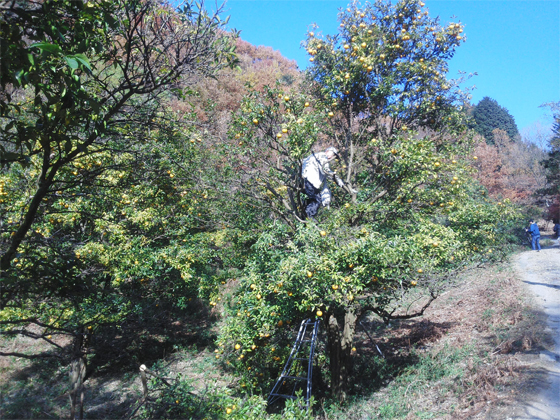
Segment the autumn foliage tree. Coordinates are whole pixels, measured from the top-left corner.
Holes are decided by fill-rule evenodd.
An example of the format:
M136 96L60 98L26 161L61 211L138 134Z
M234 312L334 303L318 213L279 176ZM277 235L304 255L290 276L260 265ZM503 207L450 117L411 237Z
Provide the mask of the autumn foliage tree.
M541 163L545 156L545 152L536 145L525 140L512 141L504 130L495 129L493 133L494 143L489 145L484 138L479 138L474 151L478 158L474 166L477 170L476 177L484 187L486 187L490 196L500 199L509 199L519 204L531 205L537 201L536 193L546 185L545 169Z

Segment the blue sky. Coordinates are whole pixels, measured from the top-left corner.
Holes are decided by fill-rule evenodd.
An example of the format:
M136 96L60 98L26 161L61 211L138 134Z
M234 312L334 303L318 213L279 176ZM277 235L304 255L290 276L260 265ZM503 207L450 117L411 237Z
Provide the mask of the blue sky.
M485 95L495 99L513 115L521 132L539 121L544 125L550 125L549 111L538 106L546 102L560 102L560 0L423 0L432 16L440 16L442 24L460 21L464 24L467 41L460 46L450 64L449 78L456 78L459 70L478 74L463 86L475 86L472 102L476 105ZM310 24L317 23L322 34L335 34L338 29L337 13L339 8L347 6L348 1L334 0L228 0L225 7L225 15L231 15L229 26L241 30L241 38L255 45L264 45L280 51L285 58L294 59L303 70L308 64L308 56L300 45Z

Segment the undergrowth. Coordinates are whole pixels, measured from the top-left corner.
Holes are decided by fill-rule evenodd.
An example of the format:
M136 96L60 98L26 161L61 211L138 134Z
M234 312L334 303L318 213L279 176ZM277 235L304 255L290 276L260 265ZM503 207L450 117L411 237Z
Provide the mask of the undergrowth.
M532 309L524 299L521 287L505 263L467 274L457 282L458 286L442 295L420 319L397 322L387 326L371 315L364 320L356 335L352 384L347 400L343 406L329 399L328 378L323 378L320 371L328 359L319 351L314 372L313 407L310 416L302 399L287 401L283 412L267 413L266 396L244 386L245 382L223 369L205 335L201 346L193 342L175 346L175 351L147 365L152 374L148 386L148 395L144 394L139 372L128 369L91 377L86 383L86 418L129 418L152 419L162 418L211 419L296 419L313 418L322 420L367 419L423 419L434 418L465 419L515 397L516 389L524 383L524 367L518 356L538 351L545 339L540 315ZM68 416L67 366L56 361L39 363L5 358L0 367L0 418L58 418Z

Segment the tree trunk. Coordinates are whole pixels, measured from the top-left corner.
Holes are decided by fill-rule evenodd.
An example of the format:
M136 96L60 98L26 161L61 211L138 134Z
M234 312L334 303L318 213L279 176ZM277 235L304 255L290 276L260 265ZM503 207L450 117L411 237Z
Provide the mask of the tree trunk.
M328 319L327 330L327 348L329 355L331 375L331 390L334 396L339 402L343 402L346 398L349 386L349 381L352 369L351 356L352 343L356 327L357 317L354 312L349 310L344 315L344 322L342 326L334 315L331 314Z
M76 420L76 413L78 413L78 419L83 420L83 407L84 403L83 384L86 373L86 358L83 350L84 342L83 334L77 334L74 345L74 358L71 363L70 376L70 395L71 411L70 420Z

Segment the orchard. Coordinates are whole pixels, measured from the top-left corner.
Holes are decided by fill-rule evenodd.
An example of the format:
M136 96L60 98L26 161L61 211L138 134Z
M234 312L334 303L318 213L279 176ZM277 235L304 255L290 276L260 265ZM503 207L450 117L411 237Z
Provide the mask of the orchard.
M305 318L319 318L326 337L326 352L318 366L330 374L326 380L335 400L344 401L349 393L356 328L360 320L373 314L385 322L419 316L452 284L458 272L475 264L501 258L509 225L519 217L517 208L506 199L495 203L474 177L477 159L464 105L470 98L459 81L448 77L448 62L466 39L461 22L444 23L430 16L421 0L354 2L340 12L338 34L325 35L314 25L303 42L311 64L306 72L293 76L296 70L285 63L274 75L279 81L270 85L271 73L251 67L236 68L235 33L225 33L225 20L188 0L182 9L157 1L95 1L47 0L29 5L17 1L2 10L1 30L9 48L1 47L0 102L0 334L5 337L24 335L51 345L54 350L36 355L2 351L0 355L34 358L55 357L71 365L74 390L99 366L133 353L131 347L179 348L167 330L170 325L186 325L186 313L219 318L216 330L196 324L216 341L211 363L238 378L239 395L269 392L289 354L296 328ZM330 186L333 196L329 207L321 208L315 220L306 216L302 172L303 159L334 146L340 156L330 164L343 184ZM185 384L162 392L159 405L144 406L144 416L193 416L200 402ZM243 419L242 398L226 393L207 405L213 414ZM253 395L248 400L258 419L265 402ZM71 392L72 418L81 405L78 391ZM243 67L266 58L266 50L256 57L244 56ZM229 96L214 99L210 91L230 88ZM146 334L151 324L163 325L160 336ZM233 101L244 82L242 101ZM112 353L102 354L100 343L107 344ZM64 348L58 342L64 337L72 344ZM287 406L304 416L292 401Z

